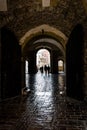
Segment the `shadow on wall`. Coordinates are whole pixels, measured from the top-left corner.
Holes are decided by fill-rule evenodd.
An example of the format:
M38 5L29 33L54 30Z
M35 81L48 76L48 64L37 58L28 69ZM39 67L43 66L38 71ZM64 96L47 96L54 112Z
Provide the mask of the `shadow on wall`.
M3 99L15 96L19 94L20 94L21 90L21 48L18 43L18 41L15 35L12 31L5 27L1 28L1 98Z
M72 31L67 44L66 47L66 81L67 95L73 98L81 100L84 98L83 91L83 52L84 38L84 34L82 25L78 24L73 30L74 31Z

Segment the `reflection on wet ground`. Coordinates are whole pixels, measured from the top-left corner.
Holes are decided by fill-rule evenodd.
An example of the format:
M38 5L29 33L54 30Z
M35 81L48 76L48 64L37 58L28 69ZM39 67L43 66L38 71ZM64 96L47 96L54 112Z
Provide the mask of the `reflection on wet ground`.
M47 75L39 73L35 74L37 75L30 75L26 74L27 81L26 79L26 86L32 91L26 96L24 96L16 97L12 99L4 101L0 103L0 130L87 130L87 104L84 102L77 101L68 97L66 97L65 89L66 91L65 84L65 77L63 73L61 74L51 74Z

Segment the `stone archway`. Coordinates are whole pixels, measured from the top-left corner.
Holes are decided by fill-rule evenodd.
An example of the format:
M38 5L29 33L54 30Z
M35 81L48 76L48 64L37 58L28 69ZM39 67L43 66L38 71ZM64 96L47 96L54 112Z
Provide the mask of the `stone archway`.
M59 57L63 57L64 60L65 58L65 46L67 41L67 37L60 31L55 28L45 24L43 25L41 25L34 28L30 30L26 33L25 34L20 40L20 44L22 47L22 55L24 60L26 60L27 59L29 63L29 69L28 69L30 74L35 74L37 72L36 67L36 54L37 50L42 49L40 48L45 48L49 50L50 51L51 59L51 72L55 74L55 73L58 74L58 59ZM25 72L23 75L23 79L25 80L24 78ZM24 70L23 67L22 69ZM23 66L25 66L24 64Z
M59 40L57 41L61 41L60 42L63 46L64 48L67 42L67 37L59 30L49 25L45 24L42 25L38 26L34 28L33 28L27 32L26 32L24 36L20 38L20 46L21 44L23 48L29 40L30 42L30 38L31 39L34 37L39 35L43 33L46 34L47 34L57 39Z

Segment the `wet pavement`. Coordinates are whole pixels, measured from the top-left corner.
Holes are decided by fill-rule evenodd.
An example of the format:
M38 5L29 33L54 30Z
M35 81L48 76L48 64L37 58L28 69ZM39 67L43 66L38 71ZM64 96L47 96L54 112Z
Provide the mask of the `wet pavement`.
M84 102L82 102L66 97L65 89L66 91L65 84L65 77L63 73L59 74L60 75L54 74L55 75L51 74L48 75L39 73L35 75L30 75L26 74L26 86L31 90L27 96L19 96L11 99L5 100L4 101L0 103L0 130L87 130L87 104Z

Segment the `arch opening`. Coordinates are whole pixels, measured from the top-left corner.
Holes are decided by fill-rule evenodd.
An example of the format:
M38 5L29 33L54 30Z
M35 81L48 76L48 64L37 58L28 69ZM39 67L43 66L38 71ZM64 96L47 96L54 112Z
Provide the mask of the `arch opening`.
M36 54L36 62L37 70L40 70L42 74L45 70L45 67L47 67L47 69L51 66L50 63L50 52L46 49L39 49Z
M64 62L61 58L59 61L58 59L58 72L60 73L64 73Z

